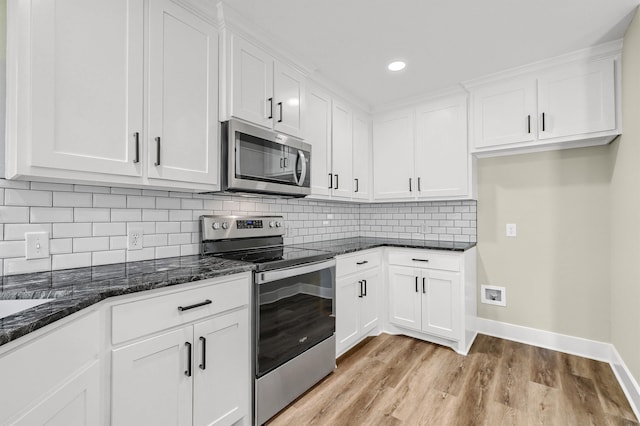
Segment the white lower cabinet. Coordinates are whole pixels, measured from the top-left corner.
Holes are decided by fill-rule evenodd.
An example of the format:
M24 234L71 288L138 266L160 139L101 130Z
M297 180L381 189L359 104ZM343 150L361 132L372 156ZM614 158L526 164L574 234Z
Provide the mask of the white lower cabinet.
M404 334L452 347L457 352L466 354L475 337L474 320L476 313L476 271L475 248L462 252L448 252L430 250L392 249L388 251L387 292L388 330L393 333Z
M214 425L249 424L251 420L250 403L250 375L249 278L217 281L208 286L187 292L178 292L172 296L162 295L115 306L113 311L114 339L123 335L118 331L119 317L128 317L131 311L152 320L159 316L157 323L166 326L168 321L178 326L168 330L153 330L158 333L115 348L112 353L111 421L113 425ZM236 301L237 306L228 303L241 287L245 298ZM151 331L145 327L140 329L145 333ZM220 309L228 309L219 314ZM162 316L168 319L163 322Z
M28 336L0 347L0 402L0 424L21 425L72 425L90 426L102 423L100 372L100 363L99 359L101 331L98 312L89 310L35 332L33 336Z
M360 253L353 255L340 256L337 260L336 301L336 355L340 356L365 337L378 326L380 296L383 283L381 279L380 255L378 250L367 253Z

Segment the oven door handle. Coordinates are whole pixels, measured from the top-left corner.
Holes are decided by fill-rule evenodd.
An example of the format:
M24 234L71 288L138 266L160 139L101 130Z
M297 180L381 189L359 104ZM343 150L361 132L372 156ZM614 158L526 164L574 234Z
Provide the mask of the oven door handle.
M293 172L293 175L296 185L300 186L304 185L305 179L306 179L307 167L306 158L303 151L298 150L296 161ZM298 165L301 161L301 165L302 163L301 170L299 178L297 174Z
M308 264L298 265L290 268L261 272L257 274L256 281L258 284L262 284L280 280L296 276L314 272L329 268L336 267L336 259L331 259L329 260Z

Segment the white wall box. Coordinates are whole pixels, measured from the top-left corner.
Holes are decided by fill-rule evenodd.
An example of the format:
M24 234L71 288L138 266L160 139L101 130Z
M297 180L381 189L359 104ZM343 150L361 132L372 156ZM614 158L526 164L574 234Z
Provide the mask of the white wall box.
M307 88L307 107L305 113L305 131L306 141L312 145L312 196L335 199L368 201L370 197L371 133L371 121L367 114L339 100L334 99L326 92L310 83Z
M226 104L222 102L220 120L224 121L234 117L293 136L303 139L303 119L305 107L305 78L300 72L276 59L268 52L226 29L224 35L226 55L224 68L227 93L225 93Z
M467 353L476 335L475 326L477 292L475 276L476 272L475 247L463 253L446 253L427 250L397 249L388 249L388 281L387 285L388 297L388 324L386 328L391 332L398 334L405 334L451 347L462 355Z
M616 41L599 46L589 51L583 51L465 83L471 95L471 138L472 152L478 156L489 156L606 144L621 133L620 65L621 41Z
M212 425L251 424L250 399L251 380L249 309L250 289L249 274L239 277L230 277L200 282L198 287L190 290L148 297L112 306L113 340L112 355L111 424L116 425L145 424L160 424L171 418L181 425ZM135 325L133 331L124 331L127 324ZM125 339L128 343L118 344ZM136 317L138 322L131 322Z
M448 199L459 198L473 198L473 180L472 161L468 153L467 142L467 98L463 93L434 99L412 108L402 109L374 116L373 135L373 197L375 201L394 200Z
M100 325L99 313L94 309L88 309L0 347L0 375L3 379L0 394L3 408L0 412L0 424L31 425L35 424L76 425L94 425L102 423L103 405L101 401L100 368L99 358L104 331Z
M7 144L6 172L8 178L79 182L188 189L192 191L217 190L219 140L217 119L218 44L216 28L208 21L168 0L150 2L148 12L148 33L145 33L145 10L143 1L59 0L53 2L9 2L7 6ZM148 72L145 76L145 49L149 53ZM160 166L153 166L158 157L158 145L161 145ZM143 102L146 93L150 102Z
M377 334L381 309L380 302L384 282L382 278L381 261L381 250L375 249L369 251L365 251L337 257L336 276L336 355L339 356L343 354L370 333Z

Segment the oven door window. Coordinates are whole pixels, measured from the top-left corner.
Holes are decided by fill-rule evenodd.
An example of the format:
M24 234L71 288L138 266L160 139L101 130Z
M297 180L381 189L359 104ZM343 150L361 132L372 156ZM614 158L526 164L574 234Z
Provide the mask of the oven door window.
M260 377L331 336L335 332L334 300L335 266L305 274L257 285L257 358L256 375Z
M295 186L309 186L310 180L309 166L310 162L310 153L305 151L236 131L235 178L242 179L255 180Z

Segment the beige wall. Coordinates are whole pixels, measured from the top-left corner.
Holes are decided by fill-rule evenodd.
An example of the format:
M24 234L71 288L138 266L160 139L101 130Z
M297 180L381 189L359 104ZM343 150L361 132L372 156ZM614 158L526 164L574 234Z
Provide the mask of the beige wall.
M609 146L482 159L478 161L478 284L506 286L507 307L479 304L478 315L484 318L601 341L610 341L609 236L609 187L610 177ZM518 233L516 238L505 237L506 223L516 223Z
M638 13L625 35L623 53L623 135L611 147L612 162L614 166L611 184L611 286L612 325L611 340L637 381L640 381L640 17Z

